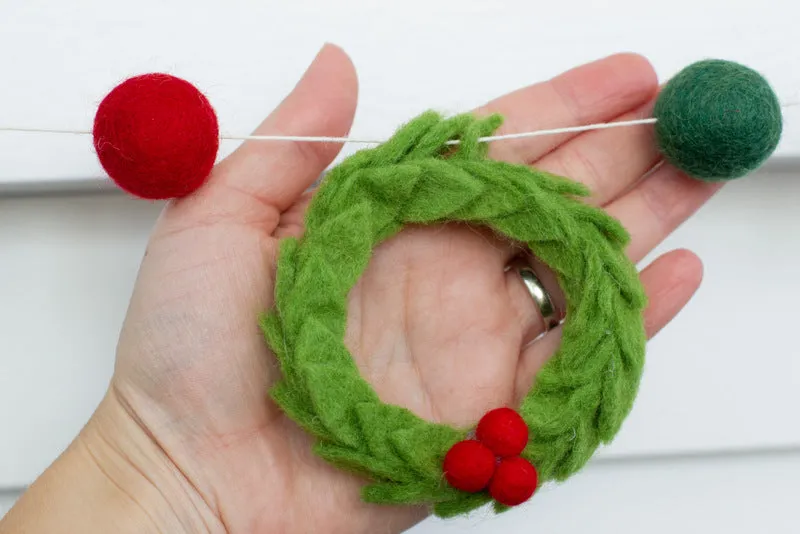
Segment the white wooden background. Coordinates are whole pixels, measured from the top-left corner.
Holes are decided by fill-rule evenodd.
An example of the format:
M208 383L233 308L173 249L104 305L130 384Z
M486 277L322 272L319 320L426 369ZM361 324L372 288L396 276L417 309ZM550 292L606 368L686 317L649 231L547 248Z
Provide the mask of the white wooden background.
M664 79L697 58L721 57L746 63L765 73L783 97L794 97L800 88L800 48L795 42L798 9L792 1L688 0L654 3L631 0L563 0L551 3L529 0L407 0L403 2L352 0L199 2L195 0L73 1L1 0L0 11L0 125L89 129L95 105L120 78L157 69L191 79L210 96L226 133L248 133L286 94L324 41L339 43L352 55L360 76L360 105L353 134L382 138L409 117L431 106L446 111L464 111L492 97L610 53L633 50L648 56ZM616 443L580 476L503 518L478 517L450 522L429 521L416 529L418 533L507 531L594 532L799 532L796 505L800 475L800 360L794 304L800 294L800 211L800 107L787 110L784 141L765 171L730 186L660 248L689 247L701 255L706 265L706 283L688 309L652 343L640 400ZM92 152L89 137L0 134L0 512L69 443L101 397L113 365L114 346L140 256L159 207L113 194L87 194L108 188Z

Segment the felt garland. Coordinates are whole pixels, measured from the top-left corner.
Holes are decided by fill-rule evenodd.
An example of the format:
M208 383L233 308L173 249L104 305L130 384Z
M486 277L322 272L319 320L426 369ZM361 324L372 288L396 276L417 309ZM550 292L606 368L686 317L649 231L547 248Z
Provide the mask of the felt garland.
M621 224L603 211L580 200L590 192L580 183L525 166L486 159L486 145L477 140L495 130L503 120L497 116L479 119L467 113L446 119L430 111L407 123L385 144L355 153L332 170L316 192L306 214L306 228L302 239L286 238L281 243L277 265L274 307L261 320L263 331L281 366L282 377L270 394L287 415L318 439L314 452L332 464L368 477L371 482L362 490L365 501L383 504L432 504L436 515L448 517L467 512L492 501L491 490L465 491L453 487L442 473L446 455L456 444L469 439L473 428L457 428L424 420L402 407L383 403L361 375L344 342L348 294L366 268L374 247L409 225L460 221L484 226L524 244L556 273L568 303L562 342L556 354L538 373L536 382L518 410L528 428L529 438L523 451L495 474L514 482L519 469L517 457L528 461L538 472L537 484L565 480L585 465L600 444L612 441L633 405L642 372L646 337L642 318L646 300L636 269L624 252L630 236ZM502 511L508 507L495 499L495 510Z
M113 89L98 106L92 131L9 127L0 125L0 131L83 134L92 134L97 156L103 168L119 188L136 197L153 200L185 197L204 185L216 159L220 139L374 144L379 142L337 137L270 135L220 135L215 111L205 96L187 81L161 72L130 77ZM655 124L656 143L665 159L694 178L712 181L732 180L744 176L762 164L776 149L782 135L783 123L780 101L767 80L755 70L732 61L714 59L699 61L686 67L667 83L656 102L653 117L482 137L481 142Z
M481 119L465 114L446 119L433 112L424 113L397 131L390 140L352 155L328 174L309 206L304 237L282 241L277 263L275 305L261 320L267 341L279 360L283 376L270 393L285 413L317 438L315 452L330 463L366 476L371 482L362 490L365 501L383 504L430 504L441 518L459 515L492 501L497 512L527 501L541 483L564 480L583 467L601 444L612 441L632 407L642 372L646 339L642 312L647 302L635 268L624 253L630 236L617 220L580 200L590 191L571 180L524 166L489 160L486 156L488 141L650 124L655 124L656 145L666 161L696 179L713 181L737 179L757 168L776 150L783 130L781 104L766 79L748 67L731 61L707 60L689 65L663 87L650 118L490 136L503 121L498 115ZM497 407L467 429L426 421L404 408L383 403L361 375L344 342L348 293L368 265L373 248L410 224L434 224L456 220L487 227L525 245L556 273L567 302L562 342L555 356L538 372L534 386L517 409ZM358 142L348 138L273 136L220 136L216 114L206 97L190 83L170 75L155 73L126 79L100 102L92 131L0 127L0 131L92 134L99 162L120 188L142 199L165 199L187 196L205 184L216 159L220 138L314 142Z

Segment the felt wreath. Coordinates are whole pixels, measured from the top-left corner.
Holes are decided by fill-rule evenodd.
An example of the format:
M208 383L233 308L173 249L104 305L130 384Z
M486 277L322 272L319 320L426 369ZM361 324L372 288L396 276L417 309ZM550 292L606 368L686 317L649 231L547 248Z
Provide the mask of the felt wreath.
M527 425L529 439L519 456L536 466L539 484L566 479L584 466L599 446L612 440L632 407L642 373L646 338L642 311L647 301L636 269L624 253L630 237L622 225L605 212L582 201L590 192L580 183L525 166L490 160L480 137L490 135L503 122L500 116L478 118L467 113L447 118L427 111L399 129L387 143L357 152L332 169L318 189L307 211L304 236L282 240L277 263L274 307L261 319L267 342L277 356L283 376L270 393L287 415L316 437L315 453L334 465L361 474L369 480L361 495L365 501L383 504L430 504L438 517L461 515L493 500L488 492L455 489L442 474L447 451L474 434L474 428L457 428L424 420L403 407L383 403L361 375L344 342L348 294L368 265L374 247L410 224L435 224L453 220L484 226L525 245L556 273L568 304L558 353L538 372L534 385L517 410ZM497 512L508 507L494 501Z

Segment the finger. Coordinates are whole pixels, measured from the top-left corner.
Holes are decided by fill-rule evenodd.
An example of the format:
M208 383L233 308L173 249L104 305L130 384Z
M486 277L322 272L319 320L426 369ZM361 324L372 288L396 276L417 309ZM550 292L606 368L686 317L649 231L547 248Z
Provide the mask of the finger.
M208 193L217 208L224 210L226 206L240 212L248 203L266 209L284 211L315 181L341 150L340 143L310 143L286 141L262 141L248 140L216 167L208 184ZM345 136L351 127L357 102L357 79L353 64L343 50L333 45L325 45L294 89L271 115L264 120L253 134L260 135L331 136Z
M686 305L699 288L703 274L702 262L695 254L686 250L675 250L662 255L641 272L640 277L648 298L649 303L644 313L644 323L648 339L652 338L666 326ZM558 327L522 352L518 370L516 391L518 400L522 399L530 389L535 379L535 375L556 351L561 341L561 327Z
M634 262L638 262L697 211L703 205L722 187L722 183L711 183L691 178L669 165L663 165L650 176L643 180L627 193L606 206L607 212L621 222L628 229L631 238L627 253Z
M634 54L618 54L570 70L550 80L518 90L490 102L475 111L479 114L499 113L505 117L505 122L499 130L498 134L522 132L579 125L610 120L647 102L657 90L657 78L653 68L645 58ZM518 163L531 163L572 137L576 134L561 134L493 142L489 154L492 158Z
M584 133L567 142L534 164L538 168L582 182L591 190L591 197L586 200L595 205L602 205L611 201L632 186L661 159L655 141L654 129L652 125L637 126L592 131ZM615 119L623 121L646 118L650 116L654 102L652 100L632 112L627 113Z
M294 204L281 214L279 223L273 234L277 238L282 239L288 237L300 238L305 230L304 225L305 221L304 219L306 211L313 197L314 190L306 190L298 199Z
M645 328L648 339L652 338L674 319L681 310L686 306L701 284L703 276L703 264L699 257L690 251L683 249L679 249L664 254L641 272L641 279L647 293L650 303L645 313Z

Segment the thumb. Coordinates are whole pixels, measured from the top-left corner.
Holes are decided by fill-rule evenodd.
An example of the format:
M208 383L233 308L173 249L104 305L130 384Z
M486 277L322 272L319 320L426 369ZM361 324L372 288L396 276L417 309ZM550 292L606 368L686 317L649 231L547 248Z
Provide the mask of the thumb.
M212 212L215 220L224 217L245 217L258 220L271 220L264 211L284 212L312 184L335 158L342 148L340 143L317 143L290 141L265 141L249 140L216 166L207 182L193 200ZM352 124L357 102L358 84L355 69L350 59L342 49L333 45L326 45L321 50L294 89L270 115L254 130L255 135L320 136L346 136Z

